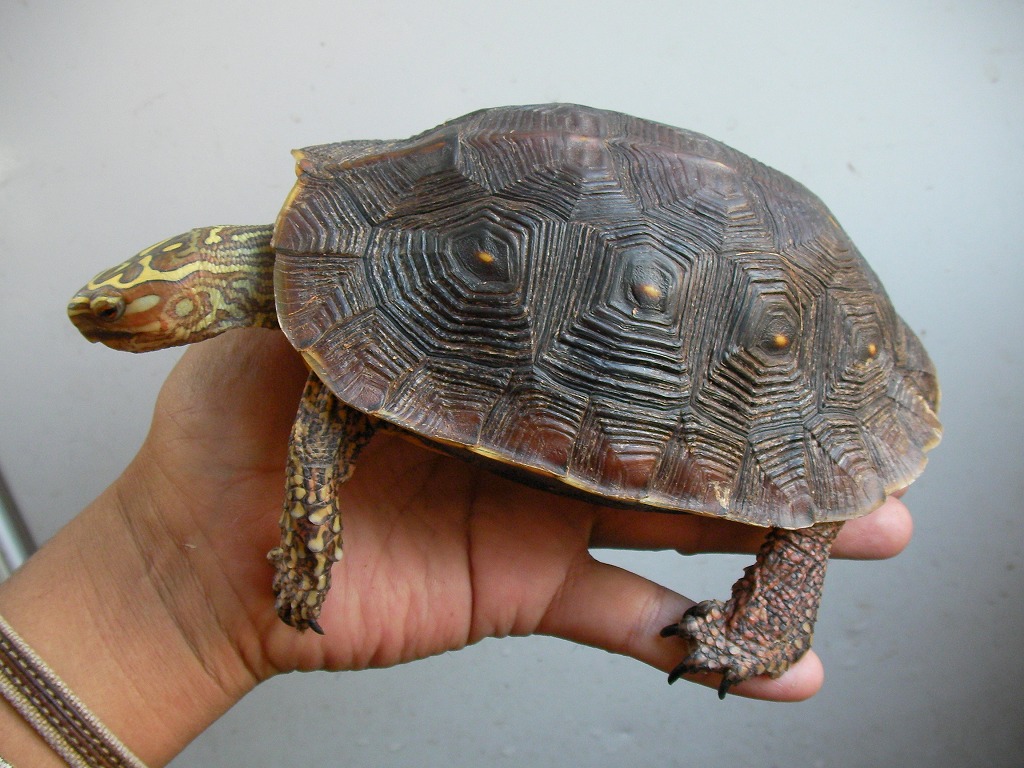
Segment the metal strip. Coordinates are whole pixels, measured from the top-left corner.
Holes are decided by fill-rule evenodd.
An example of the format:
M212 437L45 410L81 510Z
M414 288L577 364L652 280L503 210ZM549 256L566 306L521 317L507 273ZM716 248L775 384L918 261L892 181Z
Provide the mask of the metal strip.
M36 548L29 531L18 511L11 495L0 471L0 581L4 580L32 554Z

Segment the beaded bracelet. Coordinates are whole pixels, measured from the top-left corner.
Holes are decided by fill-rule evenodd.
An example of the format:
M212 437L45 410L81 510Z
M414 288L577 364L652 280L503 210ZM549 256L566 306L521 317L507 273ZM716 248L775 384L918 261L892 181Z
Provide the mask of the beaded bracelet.
M72 768L145 768L144 764L102 724L0 615L0 692L21 715ZM0 768L7 764L0 758Z

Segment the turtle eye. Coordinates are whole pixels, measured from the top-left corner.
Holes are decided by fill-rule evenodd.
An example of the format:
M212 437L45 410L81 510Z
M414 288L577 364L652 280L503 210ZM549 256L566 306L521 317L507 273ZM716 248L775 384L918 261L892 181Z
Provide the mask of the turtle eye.
M108 323L113 322L121 318L124 313L126 306L125 302L122 296L101 295L92 299L90 303L90 310L95 318L103 322Z

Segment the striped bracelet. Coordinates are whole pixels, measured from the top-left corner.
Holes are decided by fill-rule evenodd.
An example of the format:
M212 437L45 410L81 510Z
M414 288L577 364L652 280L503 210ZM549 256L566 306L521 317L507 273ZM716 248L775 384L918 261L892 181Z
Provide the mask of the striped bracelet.
M0 693L65 761L74 768L145 768L145 764L141 761L103 725L0 615Z

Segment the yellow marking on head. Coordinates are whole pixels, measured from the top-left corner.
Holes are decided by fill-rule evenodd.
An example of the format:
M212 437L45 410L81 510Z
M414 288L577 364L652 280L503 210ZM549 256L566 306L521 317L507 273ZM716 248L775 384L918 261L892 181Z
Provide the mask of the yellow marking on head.
M221 243L223 240L219 234L221 227L211 227L208 235L204 242L205 245L215 245Z
M96 290L106 287L122 290L150 281L167 282L179 282L199 271L203 271L215 274L228 274L241 271L246 271L244 267L236 263L222 263L203 260L199 260L183 264L171 270L161 270L151 267L153 255L145 255L136 262L140 268L139 274L132 280L124 280L123 275L123 270L106 279L99 282L94 278L87 285L87 290Z
M133 314L147 311L160 303L161 299L157 294L147 294L136 299L127 304L124 311L125 315Z
M168 253L183 247L183 243L179 241L166 246L162 250L163 253Z
M179 317L186 317L194 311L195 305L191 299L186 298L177 302L174 307L175 314Z
M78 315L87 314L92 314L89 298L76 296L70 302L67 310L70 317L74 317Z

